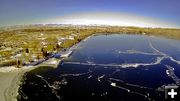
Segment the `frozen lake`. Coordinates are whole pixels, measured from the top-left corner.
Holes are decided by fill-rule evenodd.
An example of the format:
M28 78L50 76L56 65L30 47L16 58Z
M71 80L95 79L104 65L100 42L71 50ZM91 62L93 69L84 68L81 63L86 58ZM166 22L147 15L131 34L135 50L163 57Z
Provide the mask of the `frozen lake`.
M101 35L93 36L85 41L83 41L79 44L77 49L74 50L72 55L63 62L57 69L46 67L41 67L28 73L24 78L26 78L21 90L19 99L24 100L41 100L48 101L52 100L73 101L71 100L84 101L100 100L107 101L118 101L122 100L129 101L136 99L140 101L144 100L149 101L153 100L160 101L164 101L164 94L163 87L168 84L173 85L180 85L180 41L158 37L141 35L114 34L110 35Z

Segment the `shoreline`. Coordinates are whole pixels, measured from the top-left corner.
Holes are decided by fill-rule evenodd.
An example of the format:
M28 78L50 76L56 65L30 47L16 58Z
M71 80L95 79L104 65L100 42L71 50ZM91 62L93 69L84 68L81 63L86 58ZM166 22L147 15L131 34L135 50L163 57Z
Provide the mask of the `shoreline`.
M17 101L17 98L19 94L18 91L22 83L23 77L25 73L35 69L42 66L49 66L55 68L57 68L59 64L63 59L67 58L72 54L70 54L66 57L62 57L64 58L60 57L59 59L53 57L35 66L23 66L22 68L18 68L14 67L14 70L12 65L12 70L8 70L10 68L6 67L2 67L5 68L9 68L6 70L2 71L0 71L0 81L4 81L2 82L0 82L0 101ZM78 47L80 43L85 41L91 37L95 35L93 34L89 36L88 36L79 42L72 46L68 48L67 49L67 50L63 52L63 51L58 52L57 54L65 54L69 52L70 51L74 52L73 51Z
M4 82L0 82L0 101L17 101L18 91L19 88L21 83L22 78L24 74L25 73L38 67L36 67L36 66L34 67L25 67L21 68L18 70L7 72L0 72L0 80Z
M18 91L22 83L23 77L25 73L35 69L39 67L45 66L49 66L53 68L57 68L59 63L60 61L61 63L61 59L57 59L56 61L57 62L53 64L46 62L44 62L35 66L27 67L24 66L24 67L17 69L19 70L4 72L0 72L0 81L4 81L2 82L0 82L0 101L17 101L17 96L18 98L19 93ZM55 58L49 58L51 59L47 59L49 60L53 60Z
M19 94L18 95L18 91L22 83L22 80L25 73L34 69L38 67L30 67L30 68L26 70L22 70L15 72L18 74L14 75L14 78L12 80L10 85L4 92L5 101L17 101L17 98Z
M46 61L35 66L27 66L29 67L24 66L24 67L9 71L5 72L0 72L0 81L4 81L2 82L0 82L0 101L17 101L17 98L19 94L18 91L22 83L23 77L25 73L35 69L39 67L46 66L52 67L53 68L57 68L59 63L60 63L62 59L51 58ZM4 67L7 68L9 67Z

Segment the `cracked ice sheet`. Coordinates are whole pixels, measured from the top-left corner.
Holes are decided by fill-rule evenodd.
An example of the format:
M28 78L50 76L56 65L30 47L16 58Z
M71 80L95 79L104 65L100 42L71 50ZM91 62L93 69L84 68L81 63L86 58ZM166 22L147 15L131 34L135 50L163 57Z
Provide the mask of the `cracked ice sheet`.
M153 48L152 50L150 46L149 48L149 44L146 37L137 35L138 36L128 35L110 35L108 36L102 35L100 36L95 36L89 39L85 42L80 45L82 47L81 50L75 51L70 58L66 61L79 62L85 62L100 63L104 64L104 60L107 64L112 63L122 63L137 62L137 61L141 63L142 62L148 62L144 60L140 58L138 59L134 57L138 57L147 58L151 59L148 61L154 61L155 59L158 55L153 53ZM128 54L123 54L123 52L125 52ZM131 38L133 40L128 40ZM130 55L128 56L125 55ZM134 61L131 60L136 60ZM127 43L124 43L125 42ZM134 56L135 55L137 56Z
M156 88L164 84L165 83L175 83L171 78L170 79L166 73L166 67L163 65L157 64L159 65L145 66L141 66L137 68L118 68L110 67L104 68L104 66L83 65L79 64L68 64L65 63L60 69L59 71L60 77L79 77L89 79L95 79L100 82L103 81L103 82L107 80L107 78L111 78L127 83L142 86L153 88ZM82 69L84 71L78 71ZM147 67L148 69L148 70L146 69ZM66 69L69 68L68 70ZM72 65L72 67L70 66ZM153 86L152 84L153 82Z
M171 60L180 64L180 61L178 61L179 55L173 54L175 53L180 54L179 49L180 51L180 46L178 45L179 41L170 40L170 39L159 38L153 37L153 38L145 36L136 35L110 35L108 36L103 35L99 36L95 36L89 39L85 42L79 45L82 47L81 50L75 51L72 56L66 61L71 62L79 62L87 64L107 64L110 66L112 66L108 64L123 64L123 67L137 67L141 65L155 65L159 60L159 64L165 57L163 56L165 56L171 59ZM167 53L166 51L164 52L165 49L167 49ZM131 38L133 40L127 40ZM170 44L174 42L176 44ZM107 46L109 47L107 49L106 45ZM158 47L163 47L161 48ZM178 52L175 51L177 50ZM169 53L174 53L172 54Z
M109 54L105 54L101 53L102 54L97 54L95 55L99 57L82 57L79 61L78 59L74 61L74 59L72 60L73 62L66 62L69 63L75 64L88 65L92 65L105 66L109 66L120 67L120 66L124 68L131 67L136 67L143 66L156 65L160 63L165 58L169 58L173 61L179 64L180 62L180 61L179 61L163 52L156 47L152 43L150 39L147 39L149 50L150 48L153 52L152 53L144 52L136 50L127 50L124 52L115 50L117 51L115 52L119 54L118 55L113 53L109 56ZM81 55L78 57L81 57L82 53ZM73 57L72 55L71 59ZM139 59L137 58L138 56L139 58ZM105 62L105 63L102 62L106 61ZM107 57L108 55L108 58L105 57ZM133 58L134 56L134 60ZM108 64L107 62L108 60Z
M108 81L112 87L114 87L125 91L129 94L133 94L144 97L146 99L150 101L154 101L149 97L149 93L144 89L152 89L150 88L144 87L136 85L131 84L121 85L120 85L116 82L114 82L110 80L108 80ZM132 86L136 87L140 89L142 88L145 90L143 91L137 91L134 89L129 89L132 88L127 86Z
M149 47L147 49L152 51L141 51L137 49L138 50L133 49L134 47L131 49L123 51L118 51L112 48L111 50L104 50L103 52L101 51L100 55L101 57L104 56L106 57L106 52L112 52L114 54L113 52L117 52L115 53L122 55L119 57L123 57L123 55L127 56L128 58L131 54L133 55L137 55L144 56L142 55L152 56L156 56L155 59L156 60L152 62L148 61L144 63L138 63L137 61L134 63L122 60L126 63L121 63L117 64L109 62L111 63L107 64L104 64L93 61L96 58L94 57L87 57L87 58L86 62L75 62L77 61L69 62L65 62L68 64L72 64L88 66L97 66L109 68L110 67L121 67L125 68L130 67L139 67L146 68L153 67L152 65L156 66L157 67L163 67L157 69L162 69L161 71L165 71L163 69L165 66L166 65L160 65L161 61L167 58L171 59L170 60L179 64L180 62L174 58L159 49L156 43L155 44L153 39L152 41L150 38L145 37L143 40L143 42L145 38L146 42L145 44ZM163 74L164 78L163 76L162 80L166 78L167 76L164 72L160 75L162 76ZM148 79L149 78L151 77L149 75L152 73L147 73ZM137 75L145 75L141 72L141 73ZM171 80L167 80L168 82L172 82ZM113 57L118 57L118 55L116 56L111 56ZM128 59L130 59L134 60L132 57ZM93 53L96 51L90 51ZM109 60L111 60L111 57L110 58L108 57ZM157 74L153 74L158 76L160 76ZM100 54L96 54L95 56L99 55ZM147 70L151 71L150 70L150 69L146 69ZM135 72L134 76L138 74L136 74ZM83 55L83 52L80 54ZM99 60L103 60L101 59L96 59ZM87 53L85 57L88 55ZM136 56L134 57L138 57L140 56ZM159 79L161 78L157 78L155 79ZM127 57L122 58L124 59ZM138 40L140 39L138 38L137 38ZM150 58L146 59L149 60L149 59ZM145 69L141 69L144 70L146 70ZM107 58L102 58L105 59ZM87 48L89 48L88 46ZM136 60L138 59L134 59ZM128 74L127 76L129 76ZM135 39L136 41L136 38Z
M48 78L43 77L42 75L36 74L35 73L34 77L41 79L37 81L42 83L38 83L33 81L31 82L30 80L29 84L35 87L36 87L38 86L43 88L41 89L43 93L45 88L46 89L49 88L52 94L55 95L56 98L60 100L61 98L61 97L58 93L58 92L60 89L62 85L67 85L68 82L67 82L65 78L64 78L60 80L53 80L53 81L48 79Z
M179 52L180 48L180 41L176 40L169 39L163 38L152 38L150 39L152 43L154 46L155 47L162 52L173 58L174 60L179 61L180 61L180 50ZM180 62L179 63L180 65Z

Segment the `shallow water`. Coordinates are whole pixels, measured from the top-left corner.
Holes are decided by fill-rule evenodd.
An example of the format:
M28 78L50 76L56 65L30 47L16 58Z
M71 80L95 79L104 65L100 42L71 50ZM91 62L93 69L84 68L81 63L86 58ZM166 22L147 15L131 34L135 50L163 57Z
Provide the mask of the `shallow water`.
M69 58L65 59L63 63L59 65L57 69L53 69L49 67L42 67L27 73L25 81L20 91L20 95L19 100L28 100L32 101L37 100L42 100L46 101L55 100L69 101L76 100L83 101L85 100L90 101L94 100L115 101L123 100L127 101L138 100L144 100L149 101L153 100L164 101L164 92L159 89L164 85L172 84L179 85L180 83L180 41L179 41L157 37L138 35L114 34L112 35L102 35L94 36L86 40L81 42L78 47ZM168 70L173 70L170 68L174 68L173 75L167 75L166 72Z

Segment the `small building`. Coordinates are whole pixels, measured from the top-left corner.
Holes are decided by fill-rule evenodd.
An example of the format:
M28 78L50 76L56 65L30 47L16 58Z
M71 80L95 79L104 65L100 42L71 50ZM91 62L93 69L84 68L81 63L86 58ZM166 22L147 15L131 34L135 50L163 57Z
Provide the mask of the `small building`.
M68 39L73 40L74 40L74 37L73 36L69 36Z
M60 40L58 43L59 47L62 43Z

